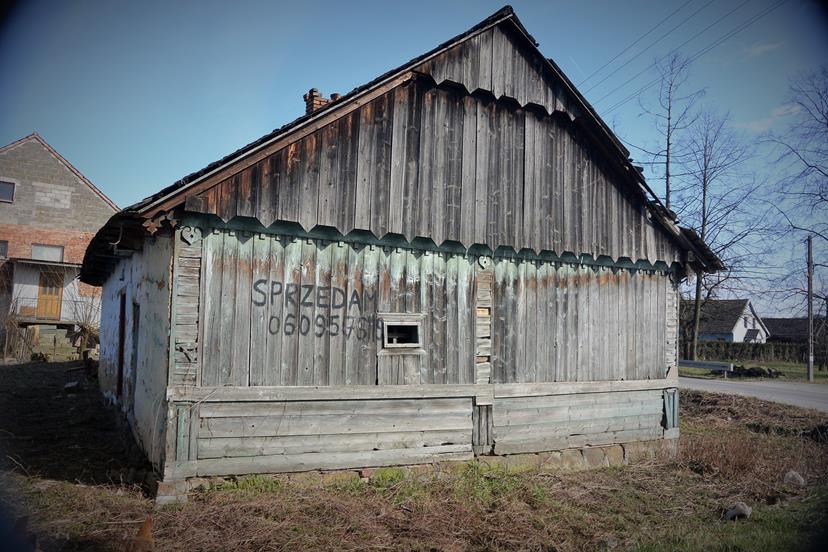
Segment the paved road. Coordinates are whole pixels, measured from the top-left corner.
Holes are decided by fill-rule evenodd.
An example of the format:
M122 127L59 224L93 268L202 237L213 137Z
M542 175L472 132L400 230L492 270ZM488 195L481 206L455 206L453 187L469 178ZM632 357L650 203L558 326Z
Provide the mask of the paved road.
M813 384L793 382L761 381L753 381L713 380L697 378L679 377L679 387L702 391L734 394L755 397L760 399L828 412L828 384Z

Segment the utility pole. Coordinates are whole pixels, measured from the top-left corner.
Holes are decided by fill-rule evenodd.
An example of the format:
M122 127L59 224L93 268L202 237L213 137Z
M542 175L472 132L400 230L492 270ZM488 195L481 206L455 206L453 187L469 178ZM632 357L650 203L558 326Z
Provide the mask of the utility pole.
M808 358L807 363L808 379L812 384L814 381L814 339L813 316L813 268L812 245L812 235L807 236L807 300L808 322Z

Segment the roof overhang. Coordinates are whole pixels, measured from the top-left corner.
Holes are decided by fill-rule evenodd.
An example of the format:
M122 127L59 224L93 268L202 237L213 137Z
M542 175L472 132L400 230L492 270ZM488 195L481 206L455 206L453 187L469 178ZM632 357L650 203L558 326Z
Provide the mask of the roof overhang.
M78 263L73 263L53 261L36 259L13 257L8 259L8 261L18 264L23 264L41 266L47 266L55 268L72 269L79 269L82 265Z

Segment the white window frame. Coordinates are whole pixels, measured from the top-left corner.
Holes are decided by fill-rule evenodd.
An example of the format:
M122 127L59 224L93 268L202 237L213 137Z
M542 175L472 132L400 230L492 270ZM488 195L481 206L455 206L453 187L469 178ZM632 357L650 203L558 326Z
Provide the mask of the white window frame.
M15 203L16 197L16 192L19 185L19 181L17 179L5 177L0 174L0 182L7 183L12 185L12 196L11 200L7 200L0 198L0 203L11 204Z
M378 317L383 321L383 327L382 352L388 353L405 354L418 354L423 352L423 323L425 316L423 313L378 313ZM417 331L417 343L389 343L388 325L393 326L407 326L416 327Z

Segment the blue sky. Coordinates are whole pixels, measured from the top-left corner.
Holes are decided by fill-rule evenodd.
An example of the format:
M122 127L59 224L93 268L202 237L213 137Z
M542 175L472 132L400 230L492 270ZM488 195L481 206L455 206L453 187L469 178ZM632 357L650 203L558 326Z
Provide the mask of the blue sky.
M36 130L120 206L126 206L303 114L302 93L315 86L325 94L347 91L458 34L504 5L489 1L347 2L157 1L90 0L68 1L28 0L10 11L0 26L0 143L8 143ZM610 107L655 77L647 68L657 57L690 40L680 51L689 56L775 4L777 0L715 0L512 2L517 14L548 57L554 58L576 85L669 14L679 9L666 23L580 88L611 127L631 143L647 145L655 138L636 100L610 112ZM688 88L707 88L706 102L728 113L749 138L785 124L789 76L825 64L828 57L828 24L825 11L811 0L790 0L694 62ZM589 87L667 32L665 37L594 89ZM618 90L620 84L643 70L642 75Z

